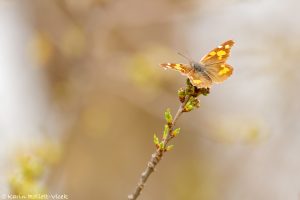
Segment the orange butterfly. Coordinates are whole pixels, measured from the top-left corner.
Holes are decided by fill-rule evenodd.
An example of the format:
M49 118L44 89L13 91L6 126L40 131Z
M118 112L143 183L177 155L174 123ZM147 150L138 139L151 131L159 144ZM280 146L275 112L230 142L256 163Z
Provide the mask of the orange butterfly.
M210 87L214 83L220 83L227 79L231 75L233 71L232 67L226 63L227 58L229 57L231 48L234 45L234 41L228 40L216 48L211 51L201 59L199 63L188 59L190 62L189 64L185 64L167 63L160 64L160 66L166 69L173 69L179 71L184 75L188 77L193 85L199 88L205 88Z

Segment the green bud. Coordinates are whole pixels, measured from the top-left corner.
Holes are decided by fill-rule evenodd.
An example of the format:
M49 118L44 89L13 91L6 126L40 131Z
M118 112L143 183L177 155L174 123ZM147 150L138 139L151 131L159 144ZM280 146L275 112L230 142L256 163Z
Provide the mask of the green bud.
M207 96L209 94L210 90L210 88L199 88L197 91L197 96L199 96L201 94L205 96Z
M193 85L191 83L189 78L186 79L186 84L188 87L192 87Z
M153 141L156 146L160 145L159 144L159 140L157 136L156 135L155 133L154 136Z
M194 92L194 87L193 86L191 87L187 87L185 91L186 95L192 95L196 92Z
M187 102L184 108L184 112L188 112L194 109L195 108L201 107L200 106L200 102L197 98L193 97L190 97L189 101Z
M181 103L183 103L185 99L186 93L184 89L182 88L181 87L178 91L178 97Z
M188 78L186 82L187 86L185 91L186 95L189 95L194 96L195 94L195 89L197 89L195 86L194 87Z
M180 128L175 129L172 133L172 136L176 137L180 132Z
M197 108L201 107L200 106L200 101L196 98L194 98L191 103L192 103L193 106Z
M173 120L169 107L165 112L164 116L165 114L165 119L169 125L170 124L171 124Z
M193 106L191 100L192 96L189 101L188 101L184 107L184 111L183 109L184 112L188 112L192 110L193 110Z
M190 104L188 105L186 105L184 110L185 112L189 112L193 110L194 108L194 106Z
M167 125L165 125L163 135L163 139L166 139L169 133L169 126Z
M168 147L167 145L166 151L169 151L173 149L174 145L169 145Z
M163 150L164 148L164 144L165 143L161 142L160 141L159 148Z

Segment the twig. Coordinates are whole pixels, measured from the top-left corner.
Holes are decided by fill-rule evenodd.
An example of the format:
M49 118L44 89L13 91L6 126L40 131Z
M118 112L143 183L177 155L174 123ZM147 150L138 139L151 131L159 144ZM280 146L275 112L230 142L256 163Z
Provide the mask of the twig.
M198 88L193 86L190 82L188 78L186 84L187 85L185 89L181 88L178 91L178 96L181 104L174 118L173 119L169 109L165 112L165 118L167 122L164 131L161 142L158 138L154 133L154 142L157 148L154 154L153 153L151 158L147 165L146 169L141 175L140 179L133 193L128 196L128 200L136 200L141 193L144 187L147 180L154 170L156 166L160 161L164 154L166 152L172 149L173 145L166 146L168 143L179 134L180 128L174 129L175 125L182 113L191 111L200 106L200 101L196 98L201 94L206 96L209 92L209 88Z
M160 148L157 148L156 152L152 154L151 160L149 161L145 170L141 175L140 179L135 190L132 194L128 196L128 200L136 200L140 194L143 189L146 182L149 177L155 169L156 166L164 155L165 150ZM169 124L169 128L168 135L162 142L164 147L167 145L170 140L174 138L174 136L172 134L174 127L178 119L184 111L185 106L190 99L191 95L187 95L184 101L180 106L171 124Z

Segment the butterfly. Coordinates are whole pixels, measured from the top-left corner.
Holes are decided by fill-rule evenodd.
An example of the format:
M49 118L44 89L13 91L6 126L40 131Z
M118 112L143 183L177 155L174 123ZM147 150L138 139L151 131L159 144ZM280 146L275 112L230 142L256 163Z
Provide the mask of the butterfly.
M179 54L183 56L189 60L189 64L165 63L159 65L166 69L172 69L180 72L184 75L188 77L191 83L198 88L209 88L214 83L220 83L227 79L232 74L233 70L232 66L231 66L225 62L230 55L230 51L233 45L234 45L234 41L228 40L217 47L201 58L199 62L192 61L192 60L181 54Z

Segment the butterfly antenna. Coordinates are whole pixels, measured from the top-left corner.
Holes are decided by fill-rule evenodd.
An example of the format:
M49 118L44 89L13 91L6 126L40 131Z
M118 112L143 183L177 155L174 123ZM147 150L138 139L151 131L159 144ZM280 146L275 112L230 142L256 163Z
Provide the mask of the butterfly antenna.
M189 57L179 52L178 53L178 54L186 59L190 62L193 60Z

